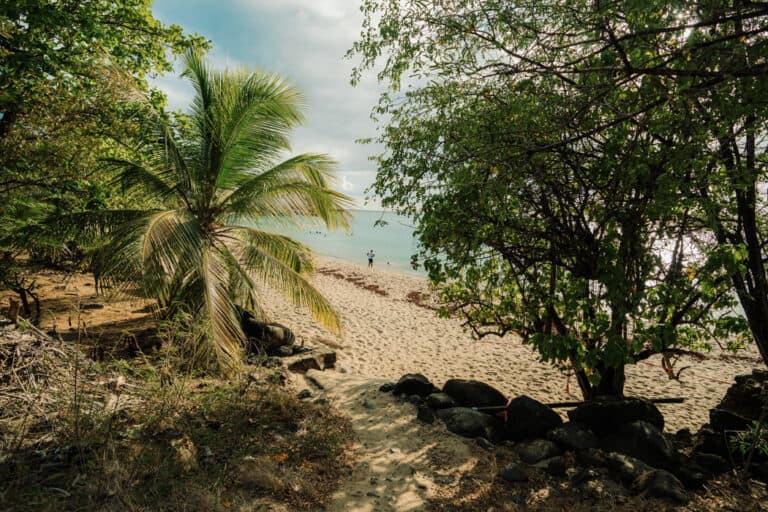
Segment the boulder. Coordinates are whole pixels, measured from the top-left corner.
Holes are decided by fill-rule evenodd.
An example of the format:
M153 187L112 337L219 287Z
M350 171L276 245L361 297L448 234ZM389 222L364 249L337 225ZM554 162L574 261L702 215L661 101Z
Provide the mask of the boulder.
M653 467L673 471L681 465L682 457L674 446L661 432L656 426L644 421L636 421L621 426L617 431L601 440L601 448L606 451L613 451L626 454L638 459Z
M683 505L688 503L688 498L683 485L674 475L664 470L655 470L640 475L633 484L632 488L635 493L642 493L645 497L652 498L657 498L677 503Z
M514 447L523 462L530 464L535 464L545 459L548 459L560 455L560 450L556 444L550 441L542 439L533 439L533 440L521 442Z
M459 379L449 379L443 387L443 392L452 397L456 404L461 407L484 407L503 406L507 404L507 399L501 392L489 385L479 381Z
M724 409L714 408L709 411L710 420L710 424L713 430L717 432L734 431L744 431L749 429L751 422L749 419L729 410Z
M656 406L649 401L637 398L631 398L615 399L607 398L587 402L569 411L568 416L571 421L585 423L597 436L603 436L612 433L623 425L637 421L643 421L651 424L661 431L664 426L664 419Z
M579 465L587 467L602 467L607 466L607 454L598 448L590 448L583 450L576 451L576 461Z
M262 322L257 319L253 313L242 308L238 308L238 312L240 317L240 325L243 332L248 343L246 348L248 353L257 353L271 355L277 355L280 347L286 346L288 347L292 346L295 340L295 336L289 328L277 323Z
M729 449L726 442L725 435L721 432L715 432L706 426L701 428L695 437L696 439L692 452L695 453L714 454L728 460L731 456Z
M768 370L762 369L754 369L751 374L735 376L735 382L726 392L725 396L715 408L718 409L727 410L749 420L758 420L763 402L762 394L762 385L768 386Z
M611 473L617 477L624 485L631 485L641 474L655 470L654 468L635 458L621 453L613 452L605 454L606 466L610 469Z
M392 383L384 383L379 387L379 391L385 393L392 392L396 384Z
M598 447L599 443L598 439L594 434L585 424L573 422L568 422L553 428L547 432L546 437L566 449L580 451Z
M726 472L730 470L731 466L727 459L715 454L707 453L693 453L689 459L688 464L700 469L704 474L713 475L718 475Z
M508 437L514 440L529 438L544 437L548 431L562 424L562 420L558 414L549 407L527 396L523 395L516 398L509 402L507 409L508 413L506 426Z
M448 395L448 394L441 392L429 394L426 399L426 405L433 409L441 409L453 407L456 407L457 405L451 396Z
M392 390L393 395L418 395L422 397L426 397L436 389L430 381L423 374L406 374L401 377Z
M449 431L468 438L483 437L492 442L498 442L504 438L504 433L503 422L498 418L469 408L461 407L455 407L453 408L441 409L437 411L437 415L446 425Z

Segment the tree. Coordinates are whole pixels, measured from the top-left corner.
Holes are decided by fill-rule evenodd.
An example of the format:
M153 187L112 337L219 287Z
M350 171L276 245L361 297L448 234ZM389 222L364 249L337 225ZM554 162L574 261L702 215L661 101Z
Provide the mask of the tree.
M743 104L729 100L723 92L748 82L751 92L766 74L760 58L766 11L762 4L745 3L730 7L672 2L631 3L579 2L510 2L456 0L445 2L364 2L364 31L351 52L364 59L353 79L385 53L387 61L379 77L390 81L392 92L384 95L375 115L388 116L381 138L387 147L374 188L387 203L416 217L431 277L446 286L446 297L461 304L471 326L482 336L490 327L521 332L548 360L568 360L581 375L579 380L586 398L599 393L621 394L624 364L658 352L668 354L702 344L708 335L726 335L743 330L743 322L731 315L719 316L728 305L727 281L743 275L744 247L717 239L707 227L714 217L730 214L728 227L740 226L723 190L739 190L710 172L720 159L711 149L713 124L693 108L697 99L718 93L706 106L744 119ZM714 57L732 56L742 46L749 55L726 70L711 63ZM397 92L406 72L429 84L403 94ZM717 191L717 206L706 209L705 192Z
M208 45L198 36L185 35L179 26L166 26L152 17L149 0L132 0L125 2L101 1L11 0L0 5L0 242L2 285L18 291L24 304L29 271L34 269L27 262L59 265L68 260L78 264L84 253L77 243L56 237L45 220L52 214L63 215L74 210L124 207L136 199L115 195L98 161L101 157L125 155L125 148L150 135L141 129L147 112L145 96L159 109L164 103L164 95L149 89L146 78L149 74L172 70L168 57L189 47L204 48ZM18 258L19 253L27 256L22 263ZM25 306L25 315L33 313Z
M119 210L80 215L76 220L111 226L110 241L102 252L102 275L134 278L171 315L183 309L199 323L223 370L232 370L240 362L242 335L235 305L259 310L259 286L272 285L286 294L293 302L309 308L312 314L329 329L340 332L340 322L332 307L304 277L313 268L307 248L285 236L254 227L259 220L289 222L299 216L317 216L330 228L347 227L346 207L352 200L328 187L333 162L323 154L300 154L278 163L277 159L289 148L287 134L302 119L300 93L280 79L269 74L211 70L195 52L185 55L186 73L196 92L191 110L189 130L178 131L161 122L154 144L137 152L135 159L111 159L124 191L145 190L159 207L145 210Z

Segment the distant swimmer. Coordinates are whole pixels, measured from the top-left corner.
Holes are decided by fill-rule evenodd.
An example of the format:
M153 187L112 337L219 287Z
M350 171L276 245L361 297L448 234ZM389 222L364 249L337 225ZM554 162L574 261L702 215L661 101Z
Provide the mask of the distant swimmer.
M367 253L368 263L368 267L371 268L372 268L375 255L373 249L372 249Z

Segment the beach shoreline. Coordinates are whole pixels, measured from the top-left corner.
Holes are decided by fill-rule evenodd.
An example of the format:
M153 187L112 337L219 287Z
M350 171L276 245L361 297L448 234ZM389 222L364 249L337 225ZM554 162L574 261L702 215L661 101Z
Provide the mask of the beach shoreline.
M317 272L311 280L340 314L344 331L339 339L311 319L308 313L274 294L265 297L266 312L275 320L291 328L300 343L338 345L338 369L362 377L395 381L405 373L422 373L439 387L451 378L474 379L488 383L509 397L527 395L545 403L582 400L576 381L547 363L539 361L537 353L510 333L502 339L493 335L476 341L464 328L460 318L439 318L433 310L416 304L412 299L414 292L429 293L428 279L390 270L375 263L372 269L336 258L316 255ZM682 373L680 380L670 380L662 368L659 355L627 368L626 395L649 398L684 397L685 403L659 406L666 419L668 432L689 427L693 432L708 421L708 412L722 397L736 375L749 373L762 365L755 347L751 347L735 356L722 353L717 348L700 360L686 356L677 365L691 367Z

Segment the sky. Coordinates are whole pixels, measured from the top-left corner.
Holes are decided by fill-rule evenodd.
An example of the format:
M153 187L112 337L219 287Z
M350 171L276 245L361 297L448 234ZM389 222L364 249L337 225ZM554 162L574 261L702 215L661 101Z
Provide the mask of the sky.
M369 71L356 87L350 85L351 71L357 61L343 58L345 53L359 36L362 19L358 0L154 0L153 15L166 24L177 23L187 32L202 35L211 41L212 47L208 54L209 61L217 68L245 66L279 74L301 90L305 98L305 125L294 131L292 138L292 154L311 152L328 154L338 162L335 188L353 197L359 208L378 209L378 200L366 200L365 190L375 178L375 164L367 158L380 152L379 146L355 143L357 139L375 136L375 126L369 115L378 100L379 88L373 71ZM184 110L191 102L193 91L177 74L155 78L152 83L167 94L169 108Z

